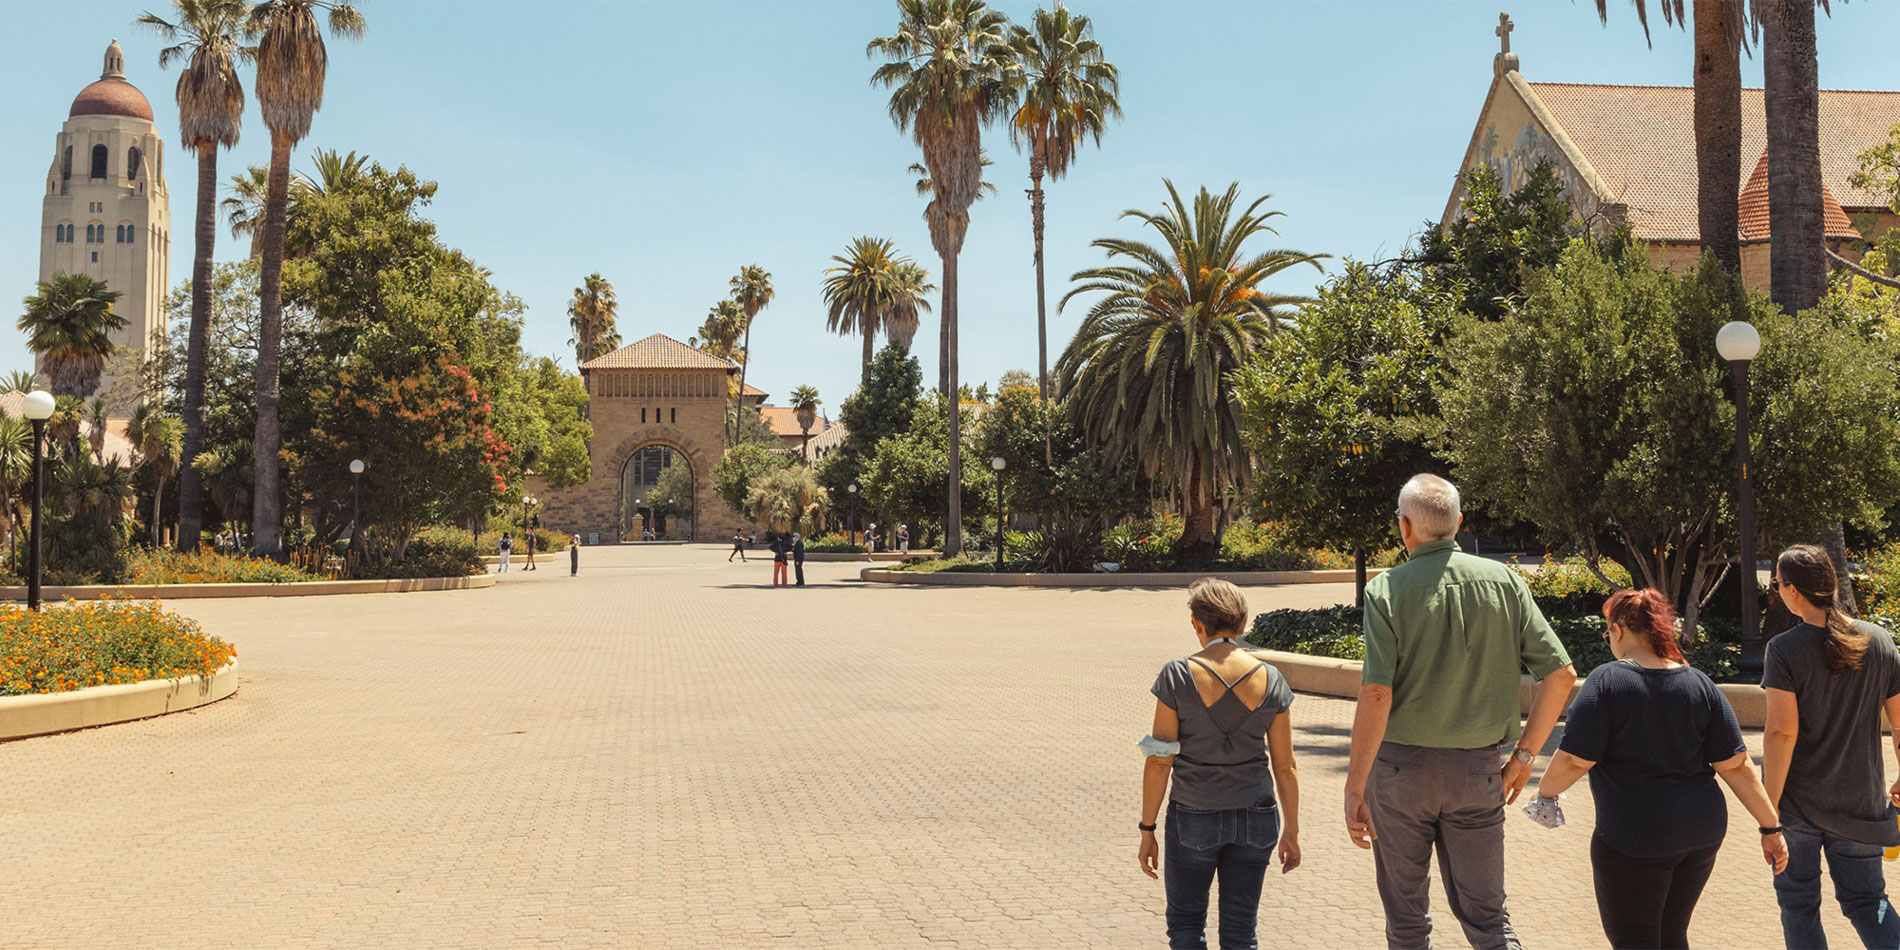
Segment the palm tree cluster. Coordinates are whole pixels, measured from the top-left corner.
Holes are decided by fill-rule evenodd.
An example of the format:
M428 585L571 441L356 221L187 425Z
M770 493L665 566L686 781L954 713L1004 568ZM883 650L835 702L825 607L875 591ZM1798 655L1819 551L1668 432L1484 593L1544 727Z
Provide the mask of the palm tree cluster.
M584 278L582 286L576 288L568 306L569 321L572 334L568 344L574 346L577 367L621 347L621 337L617 328L617 300L613 286L600 273L596 272Z
M823 286L823 300L827 309L827 329L841 335L862 336L861 382L868 378L877 335L882 332L890 342L907 350L920 324L920 314L930 309L927 294L934 289L927 270L908 257L898 254L891 240L864 236L855 239L843 254L832 257L837 265L827 270Z

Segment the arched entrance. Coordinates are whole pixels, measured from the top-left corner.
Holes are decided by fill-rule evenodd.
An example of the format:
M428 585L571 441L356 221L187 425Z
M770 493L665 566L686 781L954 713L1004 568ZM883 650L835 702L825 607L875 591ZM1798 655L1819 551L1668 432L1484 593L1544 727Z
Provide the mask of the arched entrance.
M621 540L694 540L694 474L686 455L671 446L655 443L640 447L629 456L620 473L620 496L619 532Z

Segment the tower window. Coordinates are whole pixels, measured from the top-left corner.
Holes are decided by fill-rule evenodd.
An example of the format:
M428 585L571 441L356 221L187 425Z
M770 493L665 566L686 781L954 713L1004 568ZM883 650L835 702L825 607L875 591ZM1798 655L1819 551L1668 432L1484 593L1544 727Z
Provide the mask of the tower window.
M129 245L134 243L135 235L135 227L127 224L124 228L124 243Z
M93 147L91 158L91 170L90 179L103 179L107 177L108 154L108 148L102 144Z
M97 251L93 251L90 258L92 263L97 263L99 259L99 255Z
M128 180L137 179L141 156L141 150L135 146L129 149L128 154L128 163L127 176Z
M64 150L61 162L61 177L62 181L71 179L73 151L72 146L67 146Z
M677 423L677 408L669 408L669 423Z
M644 406L641 410L641 421L643 424L647 422L647 412Z

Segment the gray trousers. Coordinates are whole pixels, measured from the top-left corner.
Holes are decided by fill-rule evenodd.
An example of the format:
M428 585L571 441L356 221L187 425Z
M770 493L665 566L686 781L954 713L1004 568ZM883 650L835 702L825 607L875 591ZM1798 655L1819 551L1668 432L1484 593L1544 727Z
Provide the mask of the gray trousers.
M1373 826L1377 885L1385 912L1387 943L1392 950L1422 950L1432 947L1428 871L1434 848L1450 907L1471 946L1480 950L1521 950L1521 944L1510 923L1503 882L1503 806L1499 751L1440 749L1385 743L1379 749L1366 794Z

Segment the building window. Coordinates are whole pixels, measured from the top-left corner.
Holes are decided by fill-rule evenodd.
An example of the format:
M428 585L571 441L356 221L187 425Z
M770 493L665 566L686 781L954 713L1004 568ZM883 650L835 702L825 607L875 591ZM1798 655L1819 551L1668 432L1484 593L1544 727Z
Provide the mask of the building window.
M128 154L128 166L127 177L129 180L137 178L141 157L141 152L139 148L135 146L129 149Z
M124 226L125 232L124 243L129 245L135 243L135 228L131 225Z
M86 243L90 244L94 243L94 226L89 223L86 235Z
M102 144L93 147L91 161L91 170L90 179L103 179L107 177L108 154L108 148Z
M67 146L64 150L61 162L61 181L70 180L71 176L73 155L73 150L71 146Z
M643 424L647 422L647 412L644 406L641 410L641 421Z
M677 408L669 408L669 423L677 423Z
M91 263L97 263L99 259L99 255L97 251L93 251L91 254Z

